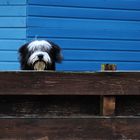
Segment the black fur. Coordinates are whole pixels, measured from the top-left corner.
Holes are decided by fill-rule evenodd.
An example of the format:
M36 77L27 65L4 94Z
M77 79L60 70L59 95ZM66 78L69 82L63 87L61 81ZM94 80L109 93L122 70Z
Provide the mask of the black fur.
M54 63L59 63L61 62L63 58L62 59L61 51L60 47L52 42L48 41L46 42L49 42L51 44L51 48L50 51L46 51L50 57L51 59L51 63L49 63L47 64L47 68L44 70L56 70L56 66L55 66L56 64ZM33 66L30 64L28 64L28 60L31 55L33 52L30 52L28 48L28 45L32 42L28 43L27 43L20 47L19 50L19 56L20 66L21 70L34 70Z

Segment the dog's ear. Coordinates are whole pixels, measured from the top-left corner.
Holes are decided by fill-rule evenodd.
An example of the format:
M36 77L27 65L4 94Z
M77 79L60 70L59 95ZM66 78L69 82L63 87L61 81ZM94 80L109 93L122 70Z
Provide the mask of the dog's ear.
M27 47L29 43L27 43L23 45L19 48L18 53L19 51L19 60L21 65L21 69L25 69L23 68L25 67L27 62L26 61L26 56L28 53L28 48Z
M62 62L63 58L61 51L61 48L56 44L52 42L48 42L50 43L52 47L51 52L50 52L52 56L55 61L55 62L60 63Z
M27 47L29 43L25 43L27 44L22 45L19 49L18 51L20 55L20 58L26 57L25 56L28 52L28 51Z

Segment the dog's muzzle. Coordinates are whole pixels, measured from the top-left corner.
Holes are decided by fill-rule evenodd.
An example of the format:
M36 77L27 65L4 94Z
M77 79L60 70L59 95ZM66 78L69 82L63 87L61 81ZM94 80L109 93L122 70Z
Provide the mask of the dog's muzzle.
M47 69L48 64L52 63L51 62L50 55L49 57L48 53L44 52L36 52L32 54L29 59L28 63L31 65L32 65L34 70L39 70L39 71Z
M47 64L43 61L36 61L33 65L34 70L36 70L41 71L47 69Z

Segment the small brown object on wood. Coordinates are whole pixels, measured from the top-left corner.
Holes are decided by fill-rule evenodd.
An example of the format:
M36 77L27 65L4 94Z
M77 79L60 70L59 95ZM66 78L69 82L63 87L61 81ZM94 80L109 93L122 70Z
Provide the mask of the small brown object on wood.
M116 100L115 96L101 96L101 109L100 107L101 111L101 115L108 116L115 115L115 109L116 103L115 102Z
M107 116L110 115L114 115L115 113L115 109L116 101L115 103L116 99L115 96L101 96L101 101L100 99L101 104L100 111L101 111L101 115ZM103 64L102 67L102 71L116 71L117 67L115 64Z

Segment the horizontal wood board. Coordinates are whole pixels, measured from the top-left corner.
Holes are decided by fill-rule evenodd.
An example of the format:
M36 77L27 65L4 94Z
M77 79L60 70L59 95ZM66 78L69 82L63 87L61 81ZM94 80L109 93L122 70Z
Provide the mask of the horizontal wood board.
M17 140L21 139L24 140L83 140L104 139L139 139L140 137L140 132L139 134L140 128L140 119L138 118L116 118L112 118L104 119L106 118L81 119L75 118L77 119L58 119L54 118L56 119L0 119L0 139Z
M139 10L140 8L140 1L138 0L133 1L127 0L116 0L118 1L109 0L105 1L99 0L90 1L92 0L83 0L81 3L81 0L75 0L77 1L73 0L69 1L65 0L62 1L58 0L52 0L48 1L40 0L39 1L29 0L28 3L34 5L45 5L60 6L76 7L90 7L95 8L95 7L99 8L118 9L132 9L137 10L135 9Z
M75 95L67 96L47 96L27 95L21 96L19 95L15 96L12 95L8 96L0 96L0 118L11 118L15 117L20 118L46 118L65 117L72 117L77 116L75 117L88 116L99 116L100 102L100 97L98 96L73 96Z
M82 95L60 95L55 95L57 96L51 95L40 95L42 96L34 95L23 95L25 96L18 95L12 96L14 95L6 95L4 96L0 96L0 118L54 118L69 117L73 118L74 117L84 118L99 116L101 111L100 105L101 101L100 100L100 96ZM133 95L129 96L113 96L116 97L116 108L114 112L114 115L119 116L140 116L140 96L136 96Z
M140 73L138 72L111 72L85 73L78 73L70 72L72 73L62 72L0 72L0 95L140 95L139 88L140 90Z
M27 0L1 0L0 3L0 5L25 5L27 2Z

